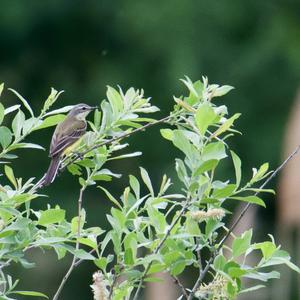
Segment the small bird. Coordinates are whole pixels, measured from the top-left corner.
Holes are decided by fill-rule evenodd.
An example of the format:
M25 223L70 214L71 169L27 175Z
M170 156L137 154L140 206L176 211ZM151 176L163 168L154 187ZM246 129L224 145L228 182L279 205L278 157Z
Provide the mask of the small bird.
M63 121L57 125L51 140L49 155L51 162L49 167L44 177L42 185L46 186L52 183L56 176L61 162L61 158L65 155L67 155L73 151L77 147L80 142L80 138L83 136L86 131L87 126L86 117L91 111L97 108L82 103L74 106L70 111L64 121Z

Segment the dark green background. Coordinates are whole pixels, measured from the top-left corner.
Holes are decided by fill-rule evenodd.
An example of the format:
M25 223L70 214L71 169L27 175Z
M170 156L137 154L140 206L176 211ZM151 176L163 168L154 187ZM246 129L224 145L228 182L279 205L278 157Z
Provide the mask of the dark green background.
M212 83L229 84L237 88L220 101L229 106L231 113L240 111L243 115L236 123L244 135L232 140L233 148L241 155L245 172L248 176L252 167L269 160L273 169L279 162L285 124L300 78L300 2L288 0L274 1L269 0L235 1L185 1L181 0L151 1L106 1L10 0L1 0L0 5L0 81L17 90L38 110L52 87L65 90L55 108L83 101L97 105L105 96L105 85L144 88L146 95L153 97L153 103L162 109L160 116L166 115L173 105L172 94L180 95L184 90L178 79L186 75L195 80L206 74ZM146 133L130 138L131 149L143 151L144 157L115 163L111 165L113 171L138 173L138 165L146 166L157 185L164 172L173 175L174 158L178 153L167 142L159 140L158 128L153 128ZM37 251L32 258L38 261L38 270L21 270L19 276L25 277L19 287L43 291L52 295L67 267L67 260L57 263L49 252L46 257ZM58 204L67 209L69 219L75 214L78 184L69 174L63 174L48 190L50 198L39 203L40 207L45 207L46 203ZM74 272L63 293L62 299L91 299L89 286L94 266L80 267ZM17 176L41 176L47 167L48 162L47 153L24 150L18 163ZM91 223L106 227L105 213L109 208L101 192L94 188L85 195L84 203ZM272 232L275 205L271 204L264 212L264 232ZM36 134L31 138L48 148L52 128L41 134ZM117 196L127 182L127 176L108 185ZM18 100L6 91L2 98L5 106L13 104Z

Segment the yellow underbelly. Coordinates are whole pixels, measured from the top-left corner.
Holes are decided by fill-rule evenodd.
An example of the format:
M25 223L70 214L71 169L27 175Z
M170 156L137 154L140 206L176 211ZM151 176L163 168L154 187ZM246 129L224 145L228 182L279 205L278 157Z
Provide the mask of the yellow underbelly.
M80 138L75 142L69 146L63 151L62 155L65 156L69 155L70 153L74 152L74 151L79 145L81 143L82 137Z

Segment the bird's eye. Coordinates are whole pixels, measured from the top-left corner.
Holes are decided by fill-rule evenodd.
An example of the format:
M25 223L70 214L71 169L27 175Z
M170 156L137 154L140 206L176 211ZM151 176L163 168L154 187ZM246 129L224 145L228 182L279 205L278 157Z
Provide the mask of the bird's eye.
M82 107L82 110L86 110L86 107Z

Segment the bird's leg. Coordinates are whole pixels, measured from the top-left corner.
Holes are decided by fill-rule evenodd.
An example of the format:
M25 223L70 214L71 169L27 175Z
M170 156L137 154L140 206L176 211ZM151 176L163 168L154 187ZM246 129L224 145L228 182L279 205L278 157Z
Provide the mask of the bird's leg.
M75 157L80 159L81 161L84 157L84 154L81 152L77 151L73 151L72 154L76 156Z

